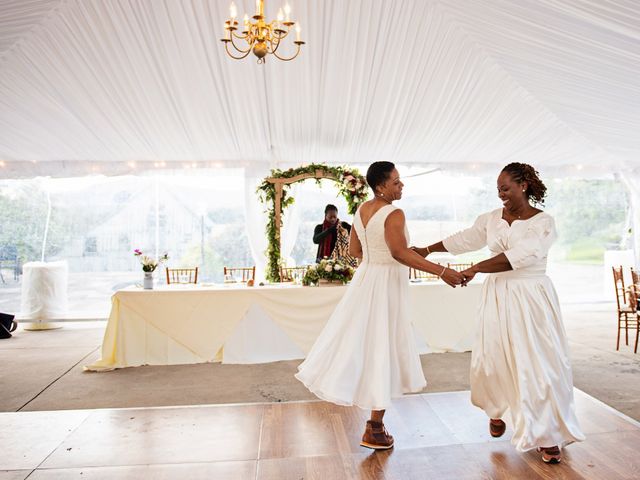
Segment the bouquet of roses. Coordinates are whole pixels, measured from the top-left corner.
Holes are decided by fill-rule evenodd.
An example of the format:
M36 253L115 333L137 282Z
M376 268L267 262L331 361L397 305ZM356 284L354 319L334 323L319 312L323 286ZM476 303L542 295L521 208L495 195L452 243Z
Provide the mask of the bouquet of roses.
M317 264L310 267L306 272L302 280L303 285L307 286L318 283L320 279L323 279L344 284L351 280L355 272L354 268L338 260L327 258L325 258Z
M134 256L138 257L141 264L143 272L152 272L162 263L166 262L168 259L168 253L165 253L157 259L153 259L153 258L149 256L144 254L141 250L135 248L134 252Z

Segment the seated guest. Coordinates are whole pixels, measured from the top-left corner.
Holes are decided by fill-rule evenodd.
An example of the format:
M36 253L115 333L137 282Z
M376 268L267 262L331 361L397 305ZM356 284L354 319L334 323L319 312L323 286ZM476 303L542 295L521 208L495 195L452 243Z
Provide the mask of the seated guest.
M338 210L336 206L329 204L325 208L325 218L323 223L315 226L314 233L313 242L318 245L318 249L316 257L316 263L327 257L331 257L337 241L338 233L338 226L343 227L348 233L352 227L346 222L340 222L338 218Z

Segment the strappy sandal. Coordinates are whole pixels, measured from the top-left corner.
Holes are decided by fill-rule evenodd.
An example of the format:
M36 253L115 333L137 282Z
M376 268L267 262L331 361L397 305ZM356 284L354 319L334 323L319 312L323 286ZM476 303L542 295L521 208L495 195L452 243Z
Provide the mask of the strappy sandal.
M506 426L505 422L500 419L490 419L489 425L490 435L495 438L501 437L506 431Z
M538 447L537 451L542 453L542 459L545 463L556 464L560 463L562 459L561 451L557 445L552 447Z

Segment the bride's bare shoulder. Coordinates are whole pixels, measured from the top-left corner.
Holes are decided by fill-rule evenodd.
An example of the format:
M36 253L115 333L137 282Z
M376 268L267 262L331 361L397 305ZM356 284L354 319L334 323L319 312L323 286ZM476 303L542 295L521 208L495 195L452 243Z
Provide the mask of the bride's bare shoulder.
M387 218L393 218L401 220L405 220L405 216L404 211L400 208L396 207L388 214Z

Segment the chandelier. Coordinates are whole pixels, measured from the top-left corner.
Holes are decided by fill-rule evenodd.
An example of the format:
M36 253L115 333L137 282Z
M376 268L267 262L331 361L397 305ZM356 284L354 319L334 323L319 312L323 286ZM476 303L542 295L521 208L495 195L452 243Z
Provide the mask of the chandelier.
M300 40L300 25L290 19L291 8L288 3L278 11L277 19L269 23L265 23L264 10L264 0L256 0L256 14L252 17L256 22L250 21L247 14L244 15L243 26L240 34L236 33L238 29L238 21L236 21L237 9L233 1L230 6L230 18L224 22L225 37L221 39L229 56L235 59L242 59L248 56L252 51L257 58L259 64L265 63L266 54L272 54L277 58L284 61L289 61L297 57L304 42ZM288 58L278 55L278 49L282 40L286 38L294 24L296 32L296 40L293 42L296 46L295 54ZM242 48L243 44L237 45L244 40L246 48ZM234 50L229 47L230 43Z

